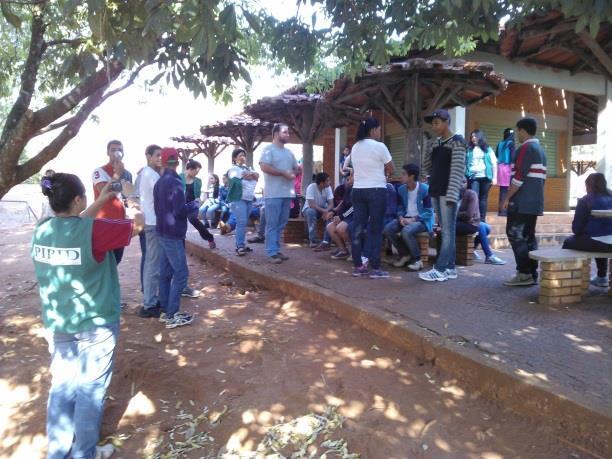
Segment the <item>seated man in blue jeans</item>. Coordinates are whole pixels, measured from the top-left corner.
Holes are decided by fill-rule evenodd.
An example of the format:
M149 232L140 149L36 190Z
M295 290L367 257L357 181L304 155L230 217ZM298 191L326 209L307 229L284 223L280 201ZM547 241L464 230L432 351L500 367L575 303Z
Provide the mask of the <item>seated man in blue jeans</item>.
M417 164L407 164L402 167L401 180L403 184L399 187L398 192L400 200L397 207L397 218L388 223L384 229L384 234L399 253L399 259L392 264L396 267L402 267L408 264L408 269L415 271L421 270L423 266L420 250L416 235L424 232L431 233L433 225L434 214L427 184L418 182L420 170Z
M330 184L331 183L329 175L324 172L316 173L315 182L308 185L306 192L306 201L302 210L308 235L309 243L311 248L316 248L320 250L327 250L330 246L329 237L326 231L322 243L317 239L317 219L322 218L327 224L332 216L330 211L333 207L333 193Z

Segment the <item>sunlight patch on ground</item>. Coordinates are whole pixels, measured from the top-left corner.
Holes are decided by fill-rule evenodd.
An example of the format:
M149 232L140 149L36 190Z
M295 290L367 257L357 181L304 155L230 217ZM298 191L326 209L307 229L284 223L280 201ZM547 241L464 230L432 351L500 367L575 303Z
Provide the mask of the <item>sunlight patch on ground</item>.
M529 380L534 381L538 380L547 382L549 381L547 375L542 373L533 373L526 371L522 369L519 369L515 371L516 374Z
M153 403L148 396L143 393L139 390L130 400L124 414L125 417L131 417L146 416L154 414L157 411Z

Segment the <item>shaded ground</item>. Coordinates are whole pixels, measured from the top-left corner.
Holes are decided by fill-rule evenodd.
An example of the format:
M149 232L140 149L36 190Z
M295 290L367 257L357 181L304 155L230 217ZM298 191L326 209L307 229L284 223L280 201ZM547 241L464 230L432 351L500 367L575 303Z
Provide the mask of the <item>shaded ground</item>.
M204 446L181 457L216 457L220 451L233 450L240 453L232 457L247 457L247 451L254 451L270 426L314 412L320 413L333 404L347 420L337 429L331 438L347 440L348 450L369 459L411 458L577 458L592 457L534 424L464 392L453 380L415 359L384 340L303 303L259 289L197 259L190 257L191 285L204 291L202 298L183 301L183 309L198 314L193 326L167 331L155 320L140 319L136 314L141 298L138 288L139 245L134 241L120 267L124 309L116 366L104 421L104 433L123 443L115 458L131 459L168 451L169 430L194 418L194 428L187 435L208 431L209 437L198 439ZM0 392L0 458L42 458L45 446L44 432L45 404L49 382L48 355L39 320L39 306L32 265L27 255L31 230L4 232L0 245L5 255L0 263ZM174 441L184 440L187 425L175 431Z

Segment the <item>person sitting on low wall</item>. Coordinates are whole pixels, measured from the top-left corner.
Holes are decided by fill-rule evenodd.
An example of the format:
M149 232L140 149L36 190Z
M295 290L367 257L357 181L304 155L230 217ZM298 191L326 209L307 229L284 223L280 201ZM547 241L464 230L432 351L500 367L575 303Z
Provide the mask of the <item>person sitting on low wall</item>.
M577 250L601 252L612 252L612 217L597 217L592 214L591 210L612 210L612 193L607 187L607 183L604 175L600 173L593 173L588 176L585 182L587 194L578 200L572 226L573 235L567 238L563 244L563 248ZM597 275L591 279L591 284L605 288L609 286L606 258L596 258Z

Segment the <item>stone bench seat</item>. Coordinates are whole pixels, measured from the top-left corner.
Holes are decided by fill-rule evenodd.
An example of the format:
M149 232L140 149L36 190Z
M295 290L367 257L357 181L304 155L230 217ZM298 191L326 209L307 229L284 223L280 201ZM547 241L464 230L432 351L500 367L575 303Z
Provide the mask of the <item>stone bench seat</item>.
M538 298L539 304L568 304L581 302L583 296L588 289L590 280L590 263L592 258L612 258L612 253L604 252L591 252L574 250L557 247L549 247L530 252L529 257L540 262L540 288ZM609 270L609 275L612 276L612 271Z

